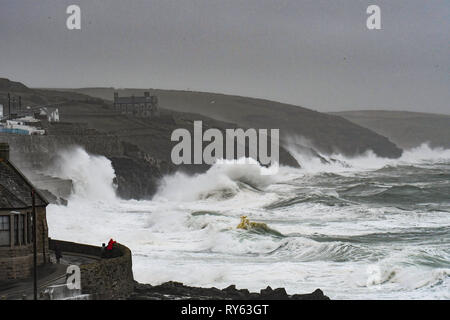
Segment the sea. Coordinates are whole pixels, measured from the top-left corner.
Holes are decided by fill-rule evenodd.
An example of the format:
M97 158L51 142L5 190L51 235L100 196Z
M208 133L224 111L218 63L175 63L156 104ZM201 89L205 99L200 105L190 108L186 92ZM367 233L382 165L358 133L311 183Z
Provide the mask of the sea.
M335 154L318 158L303 154L294 147L288 148L302 168L281 167L270 172L253 161L216 163L205 173L194 175L176 173L162 178L157 192L150 200L124 200L117 197L114 183L115 173L110 161L104 157L89 154L81 148L71 148L60 153L57 164L47 173L57 177L73 179L74 189L67 206L50 205L47 210L49 234L52 238L101 246L111 238L129 247L133 253L133 273L137 281L154 285L169 281L177 281L191 286L224 288L232 284L256 292L268 286L285 288L288 294L309 293L319 288L332 299L450 299L450 150L423 145L405 151L400 159L379 158L372 151L353 158ZM260 224L248 229L237 228L242 216Z

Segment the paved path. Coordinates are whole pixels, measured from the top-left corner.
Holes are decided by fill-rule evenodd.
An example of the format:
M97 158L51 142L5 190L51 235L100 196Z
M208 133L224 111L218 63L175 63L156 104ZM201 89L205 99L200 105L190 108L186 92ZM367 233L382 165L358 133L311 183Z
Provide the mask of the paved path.
M0 299L14 300L23 299L33 299L33 277L18 281L7 281L0 283ZM61 284L65 282L67 265L47 264L38 267L38 294L50 285Z
M62 252L64 258L61 258L60 264L52 263L44 265L38 267L38 297L40 292L42 292L48 287L53 285L64 284L66 280L66 270L69 265L78 265L90 263L100 259L97 257ZM4 281L0 281L0 299L12 300L33 299L33 278L31 277L26 279L18 281L16 280ZM56 260L53 253L49 259L53 262L57 261Z

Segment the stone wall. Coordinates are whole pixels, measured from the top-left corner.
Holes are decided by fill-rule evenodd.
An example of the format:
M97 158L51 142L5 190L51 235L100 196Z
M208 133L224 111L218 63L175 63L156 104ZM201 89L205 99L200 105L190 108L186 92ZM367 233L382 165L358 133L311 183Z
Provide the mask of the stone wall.
M83 294L92 294L96 299L109 300L125 299L133 293L134 287L134 280L132 270L132 258L131 251L126 247L120 244L115 244L117 257L105 259L99 259L98 261L88 264L80 265L81 275L81 285ZM55 245L58 244L62 252L74 253L100 257L101 251L100 247L93 246L69 242L54 240L50 240L50 248L54 249Z
M11 279L18 279L30 277L32 275L33 259L32 248L32 244L24 246L11 248L0 248L0 280ZM42 254L41 259L42 261Z
M90 245L71 242L66 241L56 240L49 238L49 241L50 249L54 251L57 244L63 253L65 252L70 253L74 253L78 254L91 256L100 258L101 254L101 248L97 246Z
M75 133L70 135L49 135L39 136L17 135L0 135L0 141L9 143L10 147L10 159L20 168L28 167L38 169L43 169L50 164L59 151L64 150L73 146L80 146L84 147L86 151L90 153L108 156L122 156L124 152L124 148L122 142L115 136L104 134L81 134Z

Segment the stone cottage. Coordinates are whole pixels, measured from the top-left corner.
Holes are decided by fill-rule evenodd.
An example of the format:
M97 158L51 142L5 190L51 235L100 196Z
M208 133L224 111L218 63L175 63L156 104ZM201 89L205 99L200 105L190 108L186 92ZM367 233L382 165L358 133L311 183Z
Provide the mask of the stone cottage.
M144 92L144 96L137 96L119 97L118 92L114 92L114 110L123 114L132 114L138 117L145 117L150 118L159 116L158 97L150 94L150 92Z
M32 190L36 190L30 182L9 160L9 145L5 143L0 143L0 280L17 279L26 278L32 275L33 266L32 207ZM42 264L49 261L48 229L46 218L46 207L48 203L44 197L36 191L35 194L35 203L37 222L36 227L37 259L38 265Z

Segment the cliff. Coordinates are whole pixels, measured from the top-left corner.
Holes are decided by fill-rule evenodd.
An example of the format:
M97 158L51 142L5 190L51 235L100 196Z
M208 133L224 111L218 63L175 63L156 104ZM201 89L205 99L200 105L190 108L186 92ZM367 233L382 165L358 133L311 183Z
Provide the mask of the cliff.
M355 155L370 149L379 155L387 157L397 157L403 152L386 138L340 117L321 113L299 107L264 100L207 93L155 90L150 93L159 96L161 116L157 118L140 118L115 112L110 101L103 100L104 96L113 97L113 89L60 90L32 89L18 82L0 79L0 103L7 105L7 92L22 97L22 105L58 104L61 123L45 123L46 136L20 136L4 134L0 135L0 141L10 142L13 160L26 172L37 172L50 165L59 151L73 145L82 146L90 153L104 156L111 160L117 177L118 195L126 199L149 199L155 193L159 179L165 174L181 169L190 173L203 172L209 169L209 165L190 165L174 166L171 161L171 151L176 142L171 142L171 134L175 129L184 128L192 133L194 120L203 120L203 129L216 128L223 131L227 128L259 128L263 129L280 128L281 144L286 143L288 137L301 136L308 139L316 150L326 153L341 152L350 155ZM298 162L281 146L280 151L280 164L297 167ZM142 94L142 90L125 90L121 94ZM41 177L39 181L50 181ZM84 95L85 92L96 97Z
M325 153L340 152L350 156L365 152L370 149L376 154L383 157L396 158L402 154L402 150L385 137L377 133L337 115L322 113L298 106L260 99L214 93L151 89L150 94L158 96L161 108L178 112L192 113L222 121L232 123L245 128L279 128L281 132L281 137L285 138L293 136L300 136L309 140L316 150ZM107 100L112 100L114 88L83 88L70 90L75 93L80 93ZM118 91L120 95L142 95L145 90L141 89L123 89Z
M192 133L194 120L202 120L204 129L215 128L223 129L236 127L235 125L218 121L199 115L162 110L161 116L155 119L143 118L119 114L113 110L111 103L78 93L49 90L31 89L18 82L0 79L0 103L6 104L7 91L13 96L22 96L22 106L43 103L58 104L61 122L57 123L42 123L47 133L45 136L24 136L0 134L0 141L8 142L11 146L13 159L20 168L36 178L34 182L41 188L53 193L57 186L48 177L38 176L36 172L45 171L46 167L51 166L58 152L71 146L82 146L88 153L106 156L111 162L116 174L117 194L124 199L149 199L155 193L159 179L164 175L179 169L190 173L205 172L209 165L188 165L174 166L171 161L171 151L176 142L171 142L171 134L175 129L184 128ZM280 162L285 165L298 166L294 158L285 150L280 148ZM67 192L55 196L63 198L67 197ZM63 189L71 188L66 184ZM45 184L51 182L50 186Z
M410 148L418 146L423 143L427 142L433 147L437 147L450 148L450 115L425 113L398 111L368 111L350 111L333 113L357 124L387 137L402 148Z

